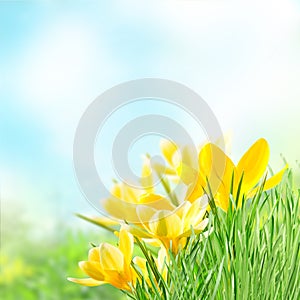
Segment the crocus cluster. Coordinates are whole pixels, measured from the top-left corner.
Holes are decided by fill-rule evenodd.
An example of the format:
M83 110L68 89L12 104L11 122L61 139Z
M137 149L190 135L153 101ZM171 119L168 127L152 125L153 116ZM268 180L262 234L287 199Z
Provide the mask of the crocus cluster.
M170 255L176 256L180 251L184 251L191 236L201 234L207 238L212 229L208 225L212 205L226 213L231 205L233 209L238 209L249 199L254 198L258 191L268 190L280 183L287 166L268 179L267 172L270 152L268 144L265 139L259 139L248 149L236 165L217 144L205 143L198 152L197 161L187 158L189 151L167 140L163 140L160 145L162 154L166 162L164 167L151 165L149 156L145 158L142 170L142 188L135 188L124 183L115 183L111 191L111 196L104 201L104 207L107 213L119 222L95 217L94 222L106 228L117 228L115 233L120 240L117 247L107 243L102 243L89 251L88 260L79 263L80 268L89 277L81 279L69 278L73 282L88 286L95 286L105 284L110 284L123 291L133 292L137 283L143 278L145 282L149 282L149 269L147 265L149 258L144 252L145 257L133 256L135 242L139 245L149 245L155 254L151 255L162 278L167 278L167 272L171 265ZM153 171L158 173L165 188L165 194L155 192L153 181Z

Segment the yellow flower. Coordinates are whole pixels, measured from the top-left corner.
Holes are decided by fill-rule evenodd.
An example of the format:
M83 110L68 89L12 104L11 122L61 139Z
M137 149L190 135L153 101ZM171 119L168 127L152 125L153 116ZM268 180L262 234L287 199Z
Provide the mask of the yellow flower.
M230 199L230 193L235 197L237 197L238 190L240 194L239 197L238 208L242 204L241 200L243 196L247 199L253 197L259 188L257 185L262 178L266 175L270 152L268 144L265 139L259 139L249 148L236 165L232 161L219 147L211 143L206 144L201 150L199 154L199 163L200 175L196 187L190 195L189 200L193 201L203 194L203 188L206 188L206 177L208 180L211 188L214 192L215 200L217 206L221 207L224 211L228 210ZM285 171L287 166L266 181L264 186L264 190L270 189L279 184Z
M171 179L177 183L180 181L188 185L194 181L197 176L198 172L197 157L193 153L193 152L189 146L180 147L174 143L166 139L162 139L160 143L160 148L162 153L164 157L168 163L169 167L159 166L161 165L156 165L156 169L159 173L164 172L164 174L169 176Z
M169 176L169 178L178 183L180 180L187 185L194 185L197 180L198 176L200 176L199 172L198 159L198 155L199 149L201 149L203 144L199 147L193 151L193 146L189 146L187 145L179 147L179 146L169 140L165 139L161 139L160 144L160 149L163 156L168 163L168 167L160 165L156 165L156 169L159 173L163 173ZM225 144L226 148L230 148L231 142L231 133L226 133L225 135L215 140L214 145L221 145ZM201 184L203 180L203 177L199 178Z
M131 286L134 286L136 281L137 275L131 265L133 248L134 243L133 240L133 236L124 229L121 229L119 236L119 246L116 247L106 243L102 243L97 247L92 248L89 252L88 261L83 261L79 263L80 268L90 277L88 278L79 279L73 278L68 278L70 281L87 286L96 286L104 284L110 284L121 290L131 291Z
M103 206L106 212L112 217L120 220L124 220L131 223L138 223L139 221L138 217L136 213L137 206L142 205L148 206L152 208L161 209L173 209L174 207L172 203L166 198L154 193L154 186L151 167L149 158L145 157L142 169L141 180L141 187L137 188L133 187L126 183L115 183L111 191L111 197L103 200Z
M192 231L197 234L203 231L206 227L208 223L208 219L204 218L208 203L206 195L192 203L185 201L174 210L156 210L152 208L142 206L138 207L138 215L143 228L129 225L127 228L132 234L138 237L143 238L148 242L152 240L156 241L158 240L164 246L166 250L170 250L175 254L186 245L187 238L192 234Z
M139 219L136 212L138 206L143 205L147 206L151 208L162 209L173 209L174 205L166 198L158 194L151 194L139 189L136 189L131 187L125 183L121 183L114 186L111 192L113 197L110 197L104 201L104 208L107 213L112 217L121 220L132 223L138 223Z

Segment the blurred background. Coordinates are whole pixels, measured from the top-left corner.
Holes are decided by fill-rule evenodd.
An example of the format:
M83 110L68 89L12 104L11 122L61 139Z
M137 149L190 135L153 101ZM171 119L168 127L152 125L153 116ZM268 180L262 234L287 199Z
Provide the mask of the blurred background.
M214 1L210 0L188 1L145 2L144 1L0 1L0 149L1 227L0 288L3 299L117 299L124 296L111 287L85 288L66 281L67 276L83 276L77 266L77 261L86 259L90 241L98 245L102 241L116 242L114 237L75 217L74 213L98 215L81 194L73 171L72 152L74 134L81 115L92 101L107 89L125 81L147 77L156 77L178 81L193 89L209 104L219 121L222 128L232 139L232 155L235 161L258 137L266 137L271 147L271 167L276 171L283 166L282 154L297 173L299 169L297 161L300 156L299 126L300 96L300 0ZM115 175L110 164L110 146L114 136L123 125L134 117L155 111L179 120L199 145L205 136L189 115L177 108L156 103L147 106L125 107L110 119L96 147L99 158L97 162L108 187ZM157 143L145 140L137 142L128 155L134 169L139 169L141 153L158 151Z

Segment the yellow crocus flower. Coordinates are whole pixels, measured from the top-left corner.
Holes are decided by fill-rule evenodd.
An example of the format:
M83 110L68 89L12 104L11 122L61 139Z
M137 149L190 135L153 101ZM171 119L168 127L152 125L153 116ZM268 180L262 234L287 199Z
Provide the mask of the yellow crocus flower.
M128 222L133 223L139 223L139 219L136 212L139 205L145 205L151 208L162 209L173 209L174 205L167 198L162 196L158 194L154 194L148 193L143 190L135 189L131 187L125 183L121 183L114 186L111 192L113 196L103 201L103 205L105 210L111 217Z
M131 291L131 287L135 285L137 275L131 265L134 242L133 240L133 236L124 229L121 229L119 236L119 244L118 248L107 243L102 243L97 247L92 248L89 252L88 261L83 261L79 263L80 268L90 277L88 278L79 279L73 278L69 278L67 280L87 286L96 286L104 284L110 284L121 290Z
M181 147L173 142L167 139L161 139L160 144L160 149L162 154L168 165L167 167L160 165L156 166L157 171L160 173L162 172L174 181L177 182L181 181L187 185L194 184L197 180L198 176L200 176L199 171L198 161L197 154L204 144L204 143L198 147L193 151L194 146L190 146L186 145ZM231 133L228 132L223 136L215 140L214 144L219 145L225 144L226 148L230 148L231 142ZM204 178L199 178L200 181ZM192 153L195 151L197 153Z
M160 195L154 193L154 186L151 166L150 165L150 161L148 157L144 157L144 162L142 167L141 182L141 186L136 188L124 182L120 183L115 183L111 190L111 197L106 199L102 200L103 207L109 216L119 220L124 220L131 223L138 223L139 221L138 217L136 213L136 209L138 205L144 205L148 206L152 208L161 209L173 209L174 207L172 203L167 198Z
M191 149L189 146L180 147L174 143L166 139L162 139L160 142L160 148L163 155L169 166L170 167L162 166L156 166L156 168L159 173L164 172L164 174L169 176L173 181L177 183L180 181L188 185L194 181L197 176L198 172L197 157L193 157Z
M242 197L247 198L253 197L258 190L257 184L266 174L270 153L269 146L266 140L262 138L254 143L246 152L239 161L236 166L229 157L217 146L211 143L206 144L200 151L199 156L199 164L200 174L196 187L190 195L189 200L193 201L203 194L203 188L207 188L206 177L214 193L216 205L226 211L227 211L229 206L231 191L234 197L236 197L239 189L239 201L237 205L239 208L242 203L241 201ZM279 184L285 171L287 166L270 178L265 181L264 190L270 189Z
M158 241L164 246L167 251L170 249L175 255L177 252L186 245L187 237L191 236L192 231L197 234L203 231L206 227L208 223L208 218L204 218L208 203L207 196L203 196L192 203L185 201L174 210L157 210L144 206L140 206L137 211L142 227L128 225L128 230L134 235L138 237L143 238L147 241L151 240Z
M232 161L216 144L210 143L206 144L199 150L198 165L193 164L189 159L188 154L188 150L182 151L181 157L183 155L188 163L184 163L178 157L179 147L173 143L167 140L162 140L160 146L163 154L166 160L173 170L177 177L189 186L188 199L191 203L208 191L207 180L215 199L216 205L227 211L229 204L229 197L232 192L235 197L240 183L240 199L244 196L246 198L250 198L254 196L258 189L257 185L261 179L265 177L270 154L269 146L266 140L261 138L252 145L236 165ZM264 190L268 190L279 184L287 167L286 165L282 170L267 180L264 186ZM242 206L239 200L238 207Z

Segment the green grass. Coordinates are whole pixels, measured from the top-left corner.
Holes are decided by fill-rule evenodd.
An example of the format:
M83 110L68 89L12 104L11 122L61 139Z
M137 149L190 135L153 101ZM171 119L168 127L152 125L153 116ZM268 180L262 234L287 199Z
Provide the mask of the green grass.
M192 237L187 248L176 257L171 257L171 263L167 282L160 282L159 289L153 284L152 289L146 288L145 283L140 284L133 299L221 299L300 299L300 227L299 192L292 188L291 172L288 177L279 186L270 192L259 192L252 201L245 201L241 209L235 210L231 208L227 214L218 209L216 215L210 212L210 224L213 228L212 234L207 238L196 236ZM151 272L154 280L156 272Z

